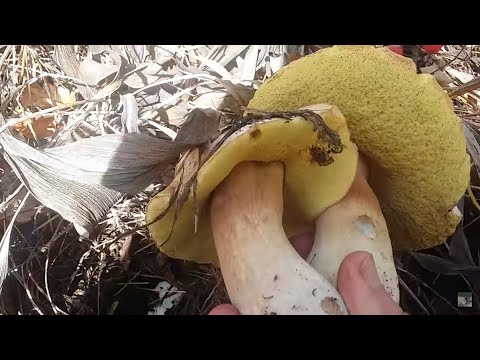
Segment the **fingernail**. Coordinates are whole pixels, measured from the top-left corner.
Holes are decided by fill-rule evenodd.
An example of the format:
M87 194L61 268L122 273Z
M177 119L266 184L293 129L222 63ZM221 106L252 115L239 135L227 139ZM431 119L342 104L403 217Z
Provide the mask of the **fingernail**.
M381 282L378 275L373 257L371 254L366 254L364 259L360 266L360 275L364 280L367 286L373 290L377 289L382 286Z

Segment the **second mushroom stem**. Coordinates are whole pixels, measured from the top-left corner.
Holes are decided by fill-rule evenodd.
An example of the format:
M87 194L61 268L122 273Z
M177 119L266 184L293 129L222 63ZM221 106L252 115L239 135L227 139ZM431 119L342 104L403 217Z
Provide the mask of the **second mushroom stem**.
M210 210L212 231L222 273L228 293L233 305L237 307L242 314L347 314L346 306L334 286L319 272L314 269L294 250L282 227L284 170L282 162L261 163L257 162L245 162L236 166L230 174L216 190L213 196Z
M399 303L399 295L398 280L392 252L392 247L387 226L377 198L367 182L367 167L364 160L360 158L355 179L349 191L341 201L330 207L317 218L316 223L314 244L307 260L316 270L326 276L331 283L337 286L337 276L340 265L344 258L349 254L356 251L366 251L371 253L376 264L378 274L383 285L395 302Z

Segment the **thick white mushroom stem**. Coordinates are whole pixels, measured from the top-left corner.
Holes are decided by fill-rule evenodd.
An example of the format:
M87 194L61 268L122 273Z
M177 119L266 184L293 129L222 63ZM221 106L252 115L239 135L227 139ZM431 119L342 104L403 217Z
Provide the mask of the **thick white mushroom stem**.
M392 247L386 223L377 198L367 182L367 167L360 157L356 176L351 188L347 194L341 201L330 207L316 220L315 241L307 260L312 266L325 276L332 284L337 285L337 275L342 260L349 254L356 251L366 251L372 254L382 283L395 302L399 302L398 278L393 260Z
M218 186L213 195L211 206L211 223L214 240L224 281L232 304L237 307L242 314L258 315L265 314L273 315L302 314L348 314L345 305L336 289L318 272L314 269L298 254L289 241L282 227L284 166L279 162L260 163L256 162L245 162L236 166L225 180Z

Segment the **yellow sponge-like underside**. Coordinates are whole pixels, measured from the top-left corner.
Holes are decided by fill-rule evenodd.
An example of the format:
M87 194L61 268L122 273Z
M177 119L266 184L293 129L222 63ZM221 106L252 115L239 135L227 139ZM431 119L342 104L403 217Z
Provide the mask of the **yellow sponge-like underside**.
M441 244L454 231L460 220L459 215L453 209L463 194L469 182L470 162L466 147L462 124L454 112L452 102L432 76L427 74L418 74L412 61L387 50L370 46L335 46L315 53L294 62L282 69L260 87L249 104L249 108L269 111L295 109L312 104L325 102L336 105L345 116L352 138L361 153L367 157L370 164L369 182L378 197L388 224L393 245L395 250L417 250Z
M311 228L315 219L327 208L345 196L353 181L356 172L358 156L357 148L351 142L345 119L335 106L325 104L316 111L323 119L326 126L338 135L343 148L340 152L330 154L332 162L320 160L313 155L312 150L325 151L332 145L331 141L308 120L299 116L287 120L283 118L274 118L244 126L229 137L211 157L207 156L215 147L215 143L210 144L208 149L202 153L198 147L184 157L177 167L175 180L165 189L150 201L147 208L146 220L150 223L161 214L166 213L162 218L149 226L150 233L162 252L171 257L202 263L210 263L218 265L218 261L210 221L210 199L215 189L230 173L235 166L245 161L281 161L284 165L285 171L283 200L284 200L283 226L287 236L297 235ZM177 191L190 183L199 167L200 157L205 161L198 171L196 188L192 188L177 214L176 206L169 207Z

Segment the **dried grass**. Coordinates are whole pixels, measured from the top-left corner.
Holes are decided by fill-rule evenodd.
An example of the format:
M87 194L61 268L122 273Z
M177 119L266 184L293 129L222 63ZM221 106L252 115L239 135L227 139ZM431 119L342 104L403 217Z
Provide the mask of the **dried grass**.
M0 133L20 124L31 131L33 137L23 140L34 149L53 148L87 138L130 132L136 132L167 139L176 138L189 112L197 107L197 88L219 93L225 101L218 104L229 114L238 114L240 107L246 105L245 90L238 83L244 80L233 75L240 53L245 54L249 46L231 48L227 46L108 46L102 49L96 46L7 46L0 55L1 105L0 113L8 120L0 127ZM4 211L5 238L11 241L10 246L4 241L3 250L10 250L9 273L2 296L3 313L43 314L136 312L134 305L130 310L122 304L133 295L124 295L132 292L147 304L159 279L166 279L182 290L188 287L196 296L186 296L180 305L179 313L207 312L217 300L216 293L222 294L218 272L214 269L165 258L157 249L149 237L145 225L145 204L172 179L167 172L144 191L121 198L97 225L87 238L78 235L73 225L52 210L40 205L40 215L22 224L12 222L11 211ZM20 98L23 91L28 91L32 97L31 86L37 86L40 90L47 85L76 92L76 100L67 104L54 104L41 108L34 106L25 107ZM2 186L2 208L9 210L21 184L17 182L15 187ZM39 134L36 125L47 116L51 116L56 121L54 134ZM163 116L184 102L182 121L171 121ZM4 163L5 179L15 177L9 165ZM250 60L255 69L263 64L251 55ZM95 67L81 65L88 62Z
M288 62L326 46L246 45L158 45L154 46L54 46L7 46L0 49L0 113L7 121L0 128L0 134L22 123L33 135L22 140L35 149L48 149L85 139L113 134L138 133L169 140L177 138L193 109L214 109L221 112L221 127L235 129L248 101L259 84ZM229 300L219 270L212 267L167 258L156 249L145 227L145 207L149 200L173 179L172 167L147 188L134 194L122 195L92 230L87 238L79 236L74 226L59 214L36 202L25 204L25 209L18 208L21 185L9 165L2 160L0 168L4 171L0 183L4 236L9 239L9 246L0 247L9 251L8 273L0 298L0 313L8 314L147 314L159 301L154 290L160 281L167 281L182 293L181 302L168 312L174 314L206 314L216 305ZM480 112L476 83L479 76L480 46L446 46L441 54L427 57L422 65L428 72L441 73L444 88L452 97L456 111L472 135L468 139L472 155L479 148ZM458 290L478 292L475 275L461 271L456 275L441 275L426 268L411 256L398 258L398 271L401 278L403 306L409 313L452 314L480 312L478 307L458 309L452 289L443 285L454 279ZM465 196L464 224L467 246L454 239L428 253L461 265L469 265L458 253L467 250L478 268L480 248L471 241L479 232L478 213ZM54 102L47 108L22 105L20 94L34 84L52 84L76 93L75 101L66 104ZM34 121L51 116L55 121L54 131L47 136L39 132ZM472 181L472 192L477 195L480 178L475 171ZM86 73L83 61L95 62L95 73ZM11 221L16 210L29 215L26 220ZM456 254L448 251L447 246L457 250ZM480 159L474 165L480 170Z

